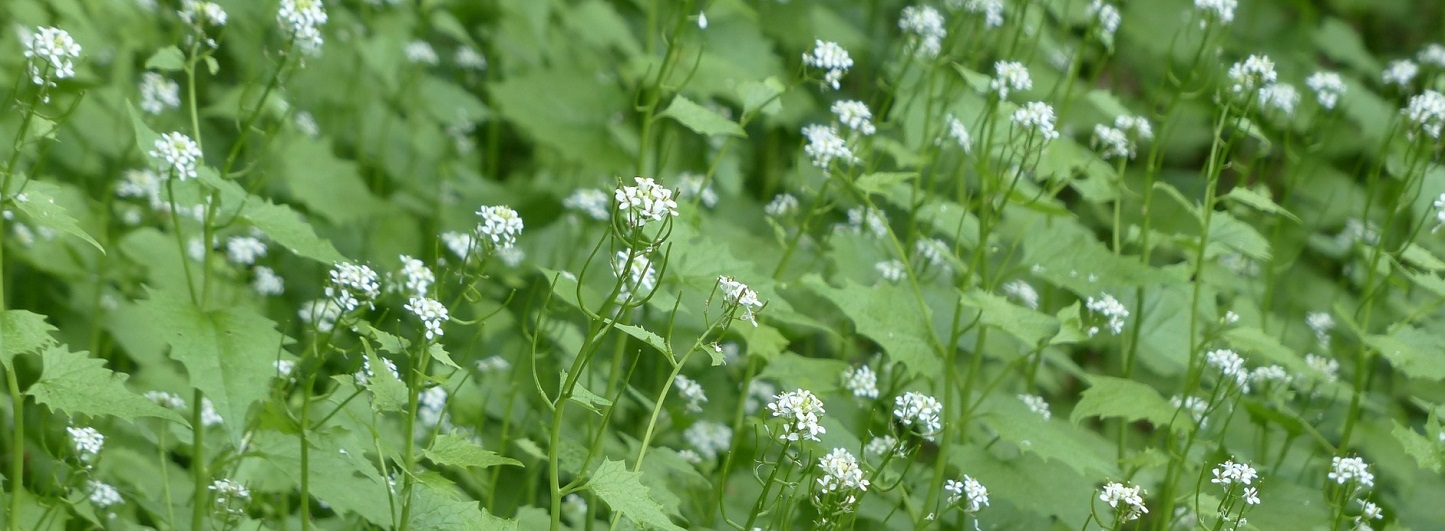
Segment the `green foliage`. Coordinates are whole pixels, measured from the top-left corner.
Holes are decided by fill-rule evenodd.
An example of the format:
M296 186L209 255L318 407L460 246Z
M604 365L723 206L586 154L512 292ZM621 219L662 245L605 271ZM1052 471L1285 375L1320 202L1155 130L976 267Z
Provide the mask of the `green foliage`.
M131 391L125 386L126 376L106 369L104 360L92 358L83 352L75 353L62 346L53 346L40 353L43 369L39 379L26 390L37 402L71 415L84 415L93 417L114 416L127 421L140 417L155 417L185 423L183 419L173 411L163 408Z
M642 472L628 471L622 461L604 460L593 473L587 484L589 490L593 492L613 510L625 516L637 525L669 530L682 529L671 522L662 510L662 506L649 495L649 489L640 483Z

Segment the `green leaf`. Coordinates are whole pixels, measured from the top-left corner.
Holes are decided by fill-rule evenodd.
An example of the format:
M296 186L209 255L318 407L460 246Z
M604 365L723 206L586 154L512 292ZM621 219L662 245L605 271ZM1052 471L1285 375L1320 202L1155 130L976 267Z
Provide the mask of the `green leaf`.
M652 332L638 326L616 323L615 328L636 339L642 341L667 356L668 360L675 364L676 359L671 348L663 338Z
M103 253L105 249L93 238L80 227L76 219L72 217L65 207L56 202L56 198L60 196L63 190L61 186L53 183L31 180L26 183L24 191L15 197L14 205L28 216L37 224L76 236Z
M695 103L683 96L679 95L675 97L667 109L660 113L658 117L671 117L689 129L706 136L721 135L728 135L746 138L746 133L738 124L716 112Z
M961 304L978 310L980 319L982 323L1004 331L1031 346L1036 346L1054 337L1060 331L1061 325L1054 317L1013 303L1003 297L981 291L976 288L962 294ZM974 316L970 315L965 319L972 320Z
M783 389L803 388L820 390L837 387L841 374L851 366L843 360L828 358L814 358L806 357L790 352L784 352L770 359L757 378L776 381Z
M1286 217L1298 223L1302 223L1300 219L1265 195L1248 188L1241 186L1232 189L1229 193L1225 195L1225 199L1233 200L1261 211Z
M845 278L840 288L829 286L818 274L808 274L802 280L802 284L831 302L852 320L858 332L878 343L893 361L903 363L911 375L938 375L943 366L927 339L933 334L929 324L932 320L926 315L922 315L913 295L903 286L891 284L876 286L865 286Z
M185 295L169 291L151 290L149 299L139 302L136 309L154 323L163 324L158 330L163 332L170 347L170 356L185 366L192 386L200 390L211 400L235 442L239 442L246 427L247 413L251 406L267 398L275 371L273 364L277 352L289 339L275 329L275 323L257 313L249 307L232 305L210 310L199 308Z
M462 436L455 433L447 433L437 437L430 448L424 451L424 457L444 466L453 466L465 469L470 468L486 468L502 465L523 466L519 461L501 456L494 452L486 450Z
M470 499L460 491L447 479L431 473L426 473L418 477L417 488L412 501L412 510L408 528L420 530L453 531L458 530L492 530L517 529L516 522L502 519L491 515L482 509L479 502Z
M147 59L145 63L145 68L149 70L156 70L164 72L170 72L183 70L185 66L185 57L181 50L175 46L168 46L158 50Z
M1145 384L1131 380L1099 375L1092 375L1088 377L1091 387L1083 392L1079 401L1070 415L1070 421L1077 424L1083 419L1096 416L1102 418L1121 418L1127 421L1147 420L1157 427L1168 425L1174 414L1174 408L1153 388Z
M308 456L310 493L341 514L357 514L371 524L381 527L391 527L394 523L385 480L377 473L373 462L368 460L366 453L368 449L352 439L327 430L316 430L308 434L307 440L312 446ZM236 479L252 484L252 488L289 493L300 484L301 472L299 437L268 430L260 430L254 436ZM255 478L264 474L265 476L284 478L281 485L257 485Z
M1059 461L1083 476L1115 477L1119 472L1115 464L1114 445L1096 433L1056 419L1047 420L1030 410L1019 400L1009 397L1004 397L990 401L990 411L984 421L998 433L1000 437L1017 445L1021 451L1032 453L1047 461Z
M1211 214L1209 231L1210 247L1222 245L1239 253L1259 261L1266 262L1270 259L1271 253L1268 241L1252 226L1235 218L1227 212L1219 211ZM1206 253L1211 256L1216 256L1221 253L1217 250Z
M380 412L405 410L409 404L409 394L407 386L397 376L387 369L380 356L368 349L366 355L368 363L372 370L365 386L372 394L371 406L376 411Z
M607 459L596 469L586 486L613 510L623 515L639 526L650 526L655 528L679 531L683 529L671 522L663 511L662 506L650 496L650 490L641 483L641 473L627 470L622 461Z
M1364 338L1365 343L1389 360L1392 366L1409 377L1438 381L1445 380L1445 342L1437 335L1405 324L1388 335L1369 335Z
M574 385L570 400L595 413L602 415L602 408L611 406L613 402L606 398L596 394L589 390L582 382L578 381ZM566 374L561 372L561 379L565 380Z
M1424 436L1397 420L1392 420L1394 427L1391 433L1404 449L1406 454L1414 458L1421 468L1432 472L1439 473L1445 465L1445 461L1442 461L1442 447L1440 443Z
M858 190L866 194L886 194L894 187L918 176L918 172L876 172L861 176L854 183Z
M780 96L786 91L786 86L775 77L769 77L761 81L750 81L740 84L737 88L738 95L743 104L743 116L747 117L759 112L764 115L774 115L782 109Z
M44 316L24 310L6 310L0 317L0 355L0 360L7 369L13 368L13 360L16 355L37 351L58 343L51 335L56 329L47 323Z
M1422 269L1433 272L1445 271L1445 261L1441 260L1428 250L1415 243L1411 242L1406 246L1402 256L1404 261Z
M63 346L56 345L42 352L43 370L39 378L26 392L38 402L71 415L81 414L94 417L113 416L129 421L137 417L156 417L185 424L185 419L173 411L162 407L124 387L128 376L105 369L105 360L92 358L83 352L73 353Z
M299 256L310 258L328 265L345 261L345 257L338 252L330 241L317 236L311 226L289 207L273 203L268 199L251 195L234 182L218 178L212 171L200 171L201 181L219 192L223 207L228 213L240 208L240 216L277 243L286 247Z

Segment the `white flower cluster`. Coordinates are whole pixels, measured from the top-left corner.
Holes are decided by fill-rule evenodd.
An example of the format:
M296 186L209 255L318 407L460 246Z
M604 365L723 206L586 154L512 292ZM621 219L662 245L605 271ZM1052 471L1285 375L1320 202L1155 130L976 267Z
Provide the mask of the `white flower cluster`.
M971 136L967 129L966 125L954 115L950 114L946 118L947 138L957 144L966 154L971 152Z
M1445 95L1433 90L1427 90L1421 94L1411 97L1406 107L1402 112L1413 125L1415 129L1422 131L1432 139L1440 140L1442 127L1445 127ZM1416 131L1412 130L1409 134L1414 135Z
M943 17L935 8L925 5L920 6L908 6L903 9L898 23L900 30L909 35L916 54L928 58L935 58L940 54L942 42L947 34Z
M834 90L840 89L840 81L842 77L854 64L847 51L835 42L816 40L814 49L809 53L802 56L803 63L809 67L827 70L822 81L823 87L830 87Z
M418 392L418 399L417 420L421 422L419 428L424 430L437 426L445 421L448 394L445 388L441 386L433 386Z
M1397 60L1390 63L1382 73L1382 80L1385 85L1397 85L1403 88L1408 88L1409 85L1418 74L1420 69L1418 65L1412 61L1408 60Z
M1116 299L1107 293L1103 293L1098 298L1090 297L1086 300L1086 308L1100 315L1107 319L1107 325L1114 336L1123 332L1126 321L1130 315L1130 311ZM1089 327L1088 335L1092 337L1098 333L1098 327Z
M232 506L234 504L243 504L250 500L250 490L240 483L227 478L214 480L208 489L216 494L216 504L232 515L238 515L244 512L244 508Z
M1171 397L1170 401L1171 407L1188 412L1192 418L1201 429L1207 426L1208 402L1202 398L1193 396L1185 397L1176 396Z
M1035 289L1024 280L1016 279L1006 283L1002 286L1002 290L1005 295L1018 301L1030 309L1038 309L1039 305L1039 295Z
M329 20L321 0L281 0L280 7L277 14L278 23L287 39L291 40L304 54L317 57L324 42L319 29Z
M510 362L501 355L493 355L477 361L475 365L478 371L483 373L502 372L509 370L511 366Z
M834 103L831 107L831 111L843 125L860 134L866 136L874 134L876 129L872 122L872 113L864 102L853 100L842 100Z
M464 44L455 51L453 59L456 65L461 68L478 72L483 71L487 68L488 64L486 58L473 48Z
M1232 83L1230 91L1237 95L1245 95L1255 90L1275 82L1277 77L1273 62L1265 55L1251 55L1243 61L1234 63L1227 74Z
M499 249L507 249L515 245L516 239L521 233L524 227L523 221L516 211L506 206L483 206L475 213L481 219L475 231L492 245Z
M1141 495L1141 488L1136 485L1127 485L1112 481L1104 486L1099 498L1117 510L1122 509L1122 517L1125 522L1137 519L1143 514L1149 513Z
M414 40L407 43L403 50L404 55L409 63L427 65L435 65L439 64L440 60L438 55L430 44L423 40Z
M861 365L855 368L846 369L842 374L843 387L857 398L868 399L877 399L879 392L877 385L877 374L867 365Z
M1038 134L1045 142L1053 140L1059 137L1059 133L1055 129L1055 116L1053 108L1047 103L1035 101L1028 103L1014 112L1012 118L1013 124L1032 130L1030 134Z
M222 425L224 420L215 408L213 402L208 398L203 398L201 408L201 422L204 427L212 427Z
M1027 68L1021 62L1011 61L999 61L994 64L996 73L990 84L990 89L998 94L1000 99L1006 99L1011 91L1023 91L1032 89L1031 76Z
M72 440L74 450L81 461L86 462L90 462L100 452L104 445L105 437L96 429L89 427L83 427L79 428L71 427L67 427L66 430Z
M658 221L678 215L678 206L673 197L673 191L659 184L651 178L635 177L636 186L623 186L614 191L614 198L629 227L640 228L649 222Z
M1331 315L1327 312L1311 312L1306 315L1306 323L1315 335L1318 343L1323 348L1329 348L1330 342L1330 332L1334 329L1335 323Z
M1441 67L1445 67L1445 47L1437 43L1431 43L1416 54L1416 59L1419 63L1430 66Z
M207 36L207 27L224 27L227 22L227 14L221 6L212 2L196 0L182 0L178 15L192 30L203 38L203 43L214 49L217 45L215 40Z
M1368 489L1374 487L1374 475L1369 469L1369 465L1359 457L1344 457L1334 456L1332 460L1332 467L1327 478L1340 485L1349 485L1353 483L1357 488Z
M939 272L944 275L952 275L952 267L947 259L952 256L952 250L948 243L936 238L924 238L916 241L914 247L915 254L930 268Z
M89 493L88 498L93 506L100 509L104 509L123 502L123 499L117 489L106 483L91 479L86 481L86 489Z
M804 439L819 441L818 435L827 431L818 423L825 412L823 403L810 391L803 389L796 390L774 396L773 401L766 405L773 416L784 420L781 433L777 434L781 441L797 441Z
M1306 366L1312 370L1320 374L1321 378L1327 382L1335 382L1338 378L1339 364L1336 360L1312 353L1307 353L1305 357Z
M725 424L709 421L698 421L684 431L683 437L693 449L703 458L710 461L715 459L720 454L728 450L731 444L733 433L731 428Z
M1047 401L1041 396L1029 394L1020 394L1016 397L1021 401L1034 413L1046 420L1051 419L1051 410Z
M596 220L602 221L608 219L610 215L608 196L605 191L594 188L584 188L576 190L563 200L563 206L570 210L576 211Z
M358 386L365 386L369 385L370 379L375 376L368 356L362 359L362 369L353 375ZM382 363L384 369L394 378L399 379L400 377L398 369L394 362L386 358L379 358Z
M740 307L743 313L737 318L751 323L756 327L755 313L763 308L764 303L759 300L757 293L746 285L726 276L720 276L718 280L720 288L723 292L725 305Z
M1250 381L1256 385L1267 385L1288 383L1290 379L1289 375L1285 368L1279 365L1270 365L1257 368L1250 372Z
M254 265L257 260L267 255L267 245L260 239L253 236L235 236L227 239L226 246L227 261L237 265Z
M425 335L428 340L443 336L442 325L449 320L449 312L443 304L433 299L418 296L410 298L404 308L411 312L421 320L425 328Z
M1345 94L1348 89L1339 73L1323 71L1310 75L1305 82L1306 86L1315 93L1317 102L1325 109L1334 109L1338 103L1341 96Z
M153 149L147 154L152 158L157 170L162 173L180 180L185 180L197 177L197 168L203 155L198 145L188 136L179 132L163 133L154 143Z
M845 141L840 135L836 127L831 125L826 126L817 124L812 124L802 128L802 134L808 139L808 144L804 147L804 151L811 159L814 166L826 170L836 160L841 161L846 164L855 164L859 161Z
M1274 108L1287 117L1293 115L1294 110L1300 99L1300 94L1294 86L1287 83L1272 83L1262 88L1259 92L1259 104L1262 109Z
M366 265L344 262L335 266L329 274L330 281L328 286L324 289L325 296L336 304L342 313L354 311L363 303L371 307L373 302L380 296L380 286L376 272Z
M327 333L334 329L335 322L341 317L342 311L332 298L322 298L302 304L297 313L299 318L303 323L314 324L317 330L322 333Z
M931 440L942 428L941 424L942 404L932 396L910 391L895 398L894 417L903 425L911 428L920 435Z
M180 410L186 408L186 402L175 394L162 391L149 391L144 394L145 398L165 408L175 410Z
M27 60L29 73L34 84L41 86L55 86L54 80L71 78L75 75L73 59L79 59L82 49L65 30L52 27L39 27L24 41L25 49L23 55Z
M1432 234L1438 231L1443 226L1445 226L1445 193L1443 193L1433 201L1432 205L1435 210L1435 216L1437 225L1431 229Z
M407 255L399 255L402 266L400 273L403 279L406 291L410 295L418 297L425 297L428 293L430 287L435 281L435 275L422 261Z
M289 379L293 373L296 367L296 361L287 359L279 359L274 361L273 365L277 373L278 378L285 379Z
M139 86L141 110L149 114L158 114L168 109L178 108L181 104L179 93L179 84L156 72L144 72Z
M887 238L889 231L889 222L885 213L878 209L869 207L855 207L848 210L846 214L848 218L847 228L853 232L862 234L866 228L867 234L880 238Z
M1242 393L1249 393L1250 372L1245 368L1243 358L1231 349L1217 349L1206 353L1206 363L1220 371L1222 378L1226 380L1233 380Z
M828 454L820 459L819 466L822 474L817 480L821 492L825 494L836 491L852 491L865 492L870 484L854 455L842 448L835 448Z
M689 412L697 413L702 411L702 404L707 402L708 400L702 387L699 383L683 375L678 374L674 379L674 384L679 395L687 401L686 407Z
M773 384L764 380L754 379L749 382L747 396L744 403L744 407L745 413L750 415L756 413L777 395L777 387Z
M1204 13L1205 17L1219 22L1226 25L1231 23L1234 17L1234 13L1237 6L1237 0L1195 0L1195 7Z
M983 13L986 28L994 28L1001 27L1005 21L1003 17L1005 8L1003 0L948 0L951 5L956 6L961 3L961 7L967 12L978 14Z
M989 505L989 495L986 487L972 477L965 474L962 481L952 480L946 480L944 490L948 493L947 504L953 505L963 501L962 509L969 514L977 513L981 508Z
M866 445L864 450L865 456L880 457L888 453L898 447L898 439L894 436L886 434L872 439Z
M799 200L794 196L787 193L781 193L774 196L772 200L764 206L764 210L765 214L771 217L783 217L791 214L799 209Z
M1221 485L1226 488L1236 484L1251 485L1258 475L1256 470L1252 466L1242 463L1237 463L1231 460L1227 460L1216 467L1212 471L1213 478L1210 483Z
M252 270L254 277L251 285L253 290L263 297L270 296L277 296L281 295L285 292L284 281L274 270L269 267L263 266L257 266Z
M1111 42L1121 22L1121 13L1117 7L1102 0L1093 0L1087 8L1087 13L1098 21L1100 32L1106 42Z
M906 275L906 268L904 262L894 259L875 263L875 268L883 279L890 283L899 283Z
M705 208L714 208L719 201L719 197L715 190L703 175L692 173L684 173L679 176L678 197L696 197Z
M625 301L631 299L634 295L647 293L652 291L656 285L657 279L657 273L650 259L640 253L630 257L628 251L623 250L617 252L612 263L614 275L623 279L622 287L617 296L617 301Z

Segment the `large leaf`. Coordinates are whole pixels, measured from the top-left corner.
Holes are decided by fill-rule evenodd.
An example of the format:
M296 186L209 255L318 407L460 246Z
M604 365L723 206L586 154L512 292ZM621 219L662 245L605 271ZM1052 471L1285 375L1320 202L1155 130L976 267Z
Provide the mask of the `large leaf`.
M7 369L13 367L13 359L16 355L33 352L55 344L56 340L49 335L57 329L47 323L44 316L24 310L6 310L0 316L0 360Z
M430 448L424 450L424 456L436 463L447 466L454 466L462 468L485 468L501 465L523 466L519 461L501 456L494 452L483 449L463 436L453 433L439 435Z
M1403 447L1406 454L1414 458L1421 468L1438 474L1445 465L1445 452L1442 452L1442 445L1437 441L1430 439L1398 421L1393 420L1394 426L1391 433Z
M852 320L858 332L878 343L892 360L903 363L910 373L918 375L937 375L942 369L941 362L928 341L932 334L929 317L922 314L914 296L906 287L895 285L865 286L844 278L841 288L831 286L815 273L803 277L802 283L835 305Z
M1091 387L1083 392L1081 397L1070 416L1070 421L1076 424L1087 417L1121 418L1127 421L1147 420L1156 426L1168 425L1175 409L1155 390L1146 384L1131 380L1099 375L1088 377Z
M311 447L308 457L311 473L308 479L311 494L340 513L355 513L375 526L388 527L393 525L386 481L377 473L373 462L367 459L364 446L343 443L344 438L325 431L313 431L307 436ZM256 457L243 460L237 479L248 480L253 489L289 493L299 485L302 470L300 462L300 442L298 436L263 430L256 433L252 439L248 453ZM263 474L267 477L276 477L272 486L256 479Z
M239 209L239 216L263 232L270 238L298 255L329 264L345 261L344 257L335 249L331 242L318 236L310 225L289 207L276 204L265 198L251 195L234 182L218 178L208 170L201 172L201 177L205 183L219 192L224 210L229 214Z
M63 346L56 345L42 352L43 370L39 378L27 391L37 402L71 415L80 414L92 416L114 416L128 421L138 417L157 417L184 423L182 417L173 411L162 407L124 387L128 376L106 369L104 360L92 358L83 352L73 353Z
M1445 343L1438 335L1406 325L1388 335L1371 335L1365 337L1365 343L1378 351L1399 371L1411 377L1438 381L1445 378Z
M104 247L81 228L78 222L63 205L57 203L57 198L61 196L63 189L59 184L32 180L27 182L22 193L17 195L14 202L16 208L23 212L36 224L70 234L84 241L104 253Z
M676 120L689 129L706 136L721 135L728 135L746 138L746 134L738 124L714 111L700 105L680 95L675 97L669 106L659 116L670 117Z
M1008 398L1002 398L990 401L990 413L984 418L985 422L997 432L1002 439L1012 442L1025 452L1032 453L1048 461L1059 461L1083 476L1115 477L1119 474L1115 461L1113 444L1099 435L1058 419L1046 419L1030 411L1021 401Z
M1060 323L1052 316L1012 303L1008 299L978 290L973 289L962 294L962 304L978 310L978 316L982 323L1002 330L1031 346L1037 345L1054 337L1060 331ZM974 317L970 315L964 318L971 321Z
M209 310L198 307L185 295L163 290L151 290L150 298L138 304L136 309L156 325L156 333L163 334L171 348L170 356L185 365L192 386L202 391L212 402L225 421L225 425L235 442L239 442L246 425L247 413L251 406L267 397L275 370L273 362L287 338L275 329L275 323L244 306L229 306Z
M587 485L599 498L615 511L625 516L637 525L669 530L682 530L682 528L672 523L665 514L661 505L651 497L649 489L641 483L642 472L628 471L622 461L607 459L596 469Z

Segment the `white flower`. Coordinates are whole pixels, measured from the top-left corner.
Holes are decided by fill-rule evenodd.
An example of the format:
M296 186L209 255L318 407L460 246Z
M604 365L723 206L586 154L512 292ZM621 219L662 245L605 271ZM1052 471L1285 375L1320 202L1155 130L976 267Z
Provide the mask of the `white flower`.
M1374 484L1374 476L1369 467L1360 457L1345 457L1334 456L1332 460L1332 467L1327 478L1340 485L1354 484L1359 488L1365 489L1372 488Z
M1195 7L1204 13L1206 18L1217 21L1226 25L1232 22L1237 4L1237 0L1195 0Z
M1382 74L1382 81L1387 85L1398 85L1403 88L1408 86L1411 82L1419 73L1419 66L1415 63L1409 60L1396 60L1389 64Z
M1240 320L1240 316L1235 312L1231 310L1227 310L1221 318L1220 322L1226 326L1231 325L1237 324Z
M171 393L160 391L149 391L144 394L145 398L165 408L176 410L182 409L186 407L186 402L177 395Z
M86 481L86 489L89 493L88 498L93 506L100 509L104 509L114 505L122 503L123 499L117 489L106 483L91 479Z
M333 330L335 323L342 315L342 308L331 298L323 298L304 303L298 311L298 316L303 323L314 324L318 332L327 333Z
M476 229L477 234L497 248L505 249L513 246L524 227L523 221L516 211L506 206L482 206L476 213L481 219Z
M1043 397L1037 395L1025 394L1020 394L1016 397L1021 401L1034 413L1040 415L1043 419L1048 420L1051 418L1051 410L1049 405Z
M712 208L717 205L719 198L716 192L704 176L692 173L685 173L679 176L679 184L677 193L679 197L691 197L696 196L704 207L708 208Z
M1347 89L1342 77L1334 72L1317 72L1306 78L1305 85L1315 93L1317 102L1325 109L1334 109L1342 95L1346 93Z
M334 301L343 313L356 310L363 302L370 307L380 294L380 286L376 272L365 265L344 262L336 265L329 274L330 282L324 290L326 297Z
M158 73L152 72L144 72L139 86L141 110L149 114L158 114L167 109L178 108L181 104L178 83L170 80Z
M1102 0L1093 0L1087 9L1087 13L1092 16L1098 21L1100 30L1106 41L1111 41L1113 36L1116 32L1121 21L1121 15L1117 7L1111 4L1106 3Z
M562 510L564 515L575 525L579 526L586 521L589 509L586 500L580 496L574 493L568 495L564 498Z
M1132 132L1136 140L1153 140L1152 128L1147 118L1140 116L1122 115L1115 118L1114 127L1125 132Z
M898 447L898 438L887 434L871 439L865 447L864 451L866 456L880 457L884 455Z
M449 320L449 312L443 304L433 299L421 297L412 297L404 307L415 315L423 322L425 329L425 335L428 340L443 336L442 325Z
M634 177L635 186L621 186L614 193L614 198L629 227L640 228L651 221L661 221L669 217L678 216L678 206L673 197L673 191L659 184L651 178Z
M216 494L216 504L232 514L242 514L244 510L238 507L229 507L233 502L243 504L250 500L250 492L248 488L237 482L227 478L215 480L208 488Z
M1323 347L1328 348L1330 341L1330 333L1334 327L1335 323L1331 315L1327 312L1311 312L1306 315L1306 323L1316 336L1318 343Z
M418 400L417 419L423 426L428 428L437 426L444 421L448 393L443 386L433 386L418 392Z
M683 437L694 450L703 458L710 461L715 459L720 454L729 450L733 435L732 429L725 424L708 421L698 421L684 431Z
M1005 9L1003 0L950 0L950 4L956 5L962 3L962 8L966 11L972 13L983 13L985 18L985 26L988 28L994 28L1001 27L1005 21L1003 17Z
M1028 103L1014 112L1012 116L1013 123L1024 128L1033 130L1030 134L1036 133L1043 138L1045 142L1058 138L1059 134L1055 129L1055 117L1053 108L1045 103L1036 101Z
M697 17L697 24L700 29L706 29L708 25L708 21L705 12L700 11Z
M879 391L877 387L877 374L867 365L862 365L855 368L846 369L842 374L843 386L857 398L874 399L878 397Z
M65 30L52 27L40 27L24 41L25 50L23 54L27 60L29 73L35 85L46 86L54 86L54 80L71 78L75 76L73 59L80 58L81 48Z
M1212 478L1211 483L1220 485L1226 488L1236 484L1251 485L1253 480L1257 478L1257 471L1248 464L1238 463L1228 460L1212 470L1213 480Z
M822 473L817 481L822 493L826 494L836 491L854 490L865 493L870 483L865 477L864 472L853 455L845 449L836 448L819 460L819 467Z
M865 136L872 135L877 130L871 121L872 115L866 104L860 101L852 100L836 101L832 106L831 110L843 125Z
M1416 58L1419 63L1432 66L1441 67L1445 67L1445 46L1435 43L1431 43L1417 53Z
M1038 309L1039 301L1039 296L1036 290L1029 284L1022 280L1016 279L1002 285L1002 289L1004 294L1017 300L1025 306L1031 309Z
M249 236L237 236L228 239L226 245L228 262L239 265L253 265L258 258L266 256L267 248L264 242L257 238Z
M193 0L182 0L178 15L202 41L207 47L214 48L218 45L215 40L207 36L207 27L221 28L225 26L227 21L227 13L218 5L212 2ZM195 36L187 35L187 42L194 42Z
M1305 358L1306 366L1320 374L1326 382L1333 382L1337 380L1338 376L1339 365L1338 361L1318 355L1312 353L1308 353Z
M834 42L828 41L816 40L814 49L809 53L802 56L803 63L809 67L827 70L822 81L823 86L839 90L841 77L854 65L853 61L846 50Z
M1217 349L1206 353L1206 362L1221 372L1222 377L1227 380L1232 379L1240 389L1242 393L1249 393L1249 385L1250 373L1244 366L1244 359L1230 349Z
M270 268L265 266L256 266L253 270L254 277L251 285L252 289L262 296L277 296L284 293L284 280Z
M1383 511L1378 505L1372 502L1362 501L1362 506L1360 514L1357 518L1357 525L1359 521L1379 520L1383 518Z
M406 255L400 255L402 267L400 272L404 280L406 292L414 296L421 297L426 296L431 285L435 280L435 275L422 261Z
M357 372L354 376L358 386L364 386L369 385L370 378L376 376L371 366L369 357L363 357L362 362L362 370ZM380 358L384 369L394 378L400 379L400 376L397 367L390 359L384 358Z
M279 359L274 361L273 365L276 371L278 377L283 379L290 378L295 369L296 361L287 359Z
M911 391L895 398L894 416L901 424L912 428L919 434L930 440L941 430L942 405L934 397Z
M1441 138L1442 127L1445 127L1445 96L1433 90L1427 90L1423 93L1412 97L1402 112L1415 127L1437 141ZM1409 134L1414 135L1416 131L1412 130Z
M293 41L306 55L318 56L324 41L319 28L329 20L321 0L282 0L277 15L277 20L286 38Z
M941 50L941 44L946 35L945 23L942 15L931 6L906 6L902 11L899 23L900 30L909 35L917 54L929 58L937 57Z
M1442 225L1445 225L1445 193L1443 193L1433 201L1432 205L1435 210L1436 226L1432 228L1431 232L1434 233L1440 229Z
M867 233L879 238L887 238L889 231L889 222L887 216L880 210L869 207L857 207L847 210L848 224L848 229L856 233L863 233L866 228Z
M678 374L674 379L674 384L680 396L687 401L686 407L689 412L697 413L702 411L702 404L707 402L707 398L701 385L697 382L683 375Z
M906 275L906 269L904 263L896 259L879 262L875 264L875 268L885 281L892 283L900 282Z
M179 132L171 132L160 135L162 136L154 142L153 149L147 154L152 158L157 170L163 174L174 177L180 180L185 180L197 177L197 167L203 156L199 146L188 136Z
M651 262L646 256L639 254L629 257L629 252L624 250L617 252L612 263L614 275L624 280L617 296L617 301L625 301L631 299L634 295L647 293L652 291L656 285L657 279L657 273Z
M510 362L500 355L494 355L477 361L475 365L478 370L483 373L502 372L509 370L511 366Z
M734 306L742 309L742 313L738 318L751 323L756 327L755 313L763 308L764 303L759 300L757 293L746 285L726 276L720 276L718 280L720 288L723 292L725 306Z
M978 512L981 508L989 505L989 497L987 489L980 483L970 476L964 475L962 481L946 480L944 490L948 493L947 504L952 505L964 500L965 504L962 508L966 513L972 514Z
M404 54L408 62L415 64L432 65L437 65L439 62L439 58L432 46L427 41L417 40L413 40L406 44L404 50Z
M310 138L318 138L320 134L319 126L314 117L311 113L304 111L297 111L293 118L293 124L297 131Z
M1095 143L1103 148L1102 156L1106 160L1115 158L1134 159L1136 152L1135 145L1122 130L1103 124L1096 124L1094 130Z
M1259 505L1260 501L1257 488L1253 487L1247 487L1241 492L1241 497L1246 504L1251 505Z
M799 389L774 396L774 400L766 406L774 417L783 419L782 431L778 435L779 439L785 441L796 441L803 439L819 441L818 435L827 431L818 423L825 412L823 404L812 392L804 389ZM759 381L752 384L757 387Z
M996 73L990 84L990 89L998 93L1000 99L1006 99L1011 91L1023 91L1032 89L1032 81L1029 71L1022 63L1013 61L999 61L994 64Z
M208 398L202 398L201 416L202 426L209 427L218 426L225 422L223 418L215 408L213 402Z
M1243 95L1264 86L1275 82L1277 78L1273 62L1265 55L1251 55L1243 61L1234 63L1231 67L1228 74L1232 83L1231 90L1234 94Z
M1121 303L1109 294L1105 293L1096 298L1090 296L1086 301L1086 306L1089 310L1098 314L1107 319L1109 329L1115 335L1122 333L1127 319L1130 315L1129 310Z
M1287 117L1293 115L1294 109L1300 98L1299 92L1291 85L1284 83L1273 83L1262 88L1259 93L1259 103L1262 108L1275 108Z
M928 267L938 271L945 275L952 275L952 268L947 258L952 256L952 250L946 242L935 238L923 238L915 242L914 249L919 258L926 262Z
M486 69L488 65L486 58L470 46L463 45L456 50L454 55L453 60L458 67L468 70L478 71L482 71Z
M779 193L764 207L765 214L771 217L784 217L796 211L799 207L799 203L796 197L787 193Z
M813 124L803 127L802 132L809 142L804 148L804 152L811 158L813 165L826 170L836 159L850 165L860 161L839 134L836 127Z
M1137 519L1143 514L1149 513L1141 496L1141 488L1136 485L1130 486L1112 481L1104 486L1098 499L1107 503L1118 510L1123 503L1123 521L1131 521Z
M1202 430L1207 424L1208 402L1201 398L1193 396L1182 398L1178 395L1170 398L1170 405L1177 410L1182 410L1187 411Z
M563 206L568 209L582 213L595 220L604 221L610 218L610 214L608 197L605 191L593 188L585 188L576 190L563 200Z
M1250 374L1250 379L1254 384L1259 385L1287 383L1289 380L1289 374L1282 366L1276 365L1270 365L1254 369Z
M105 438L98 430L90 427L83 427L79 428L71 427L67 427L66 430L72 440L74 450L81 461L88 462L92 460L101 450L104 444Z
M947 138L956 143L966 154L971 152L971 137L965 124L954 115L950 114L946 118L947 134Z

